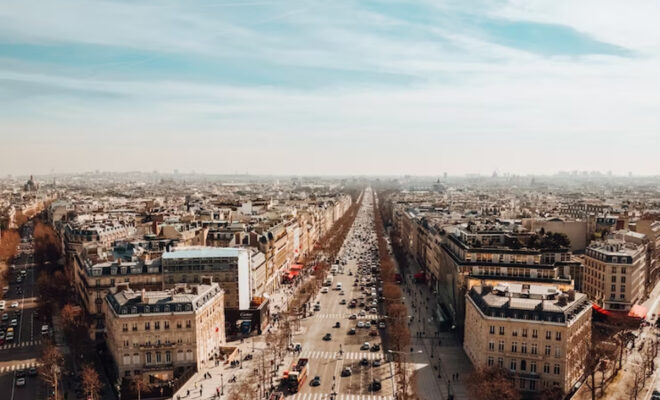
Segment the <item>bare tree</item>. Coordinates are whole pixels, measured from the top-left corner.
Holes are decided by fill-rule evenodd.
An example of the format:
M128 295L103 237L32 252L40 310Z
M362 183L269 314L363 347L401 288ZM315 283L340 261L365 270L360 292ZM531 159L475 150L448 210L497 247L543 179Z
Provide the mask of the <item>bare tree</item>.
M40 366L38 370L40 376L43 381L49 384L53 387L54 395L54 400L60 400L59 387L59 382L63 369L63 365L64 359L57 347L50 343L46 343L43 348L42 355L40 359Z
M517 400L521 398L520 394L517 389L514 383L514 376L510 371L497 367L490 367L476 370L467 378L467 387L471 395L471 398L477 400L489 400L493 399L504 400Z
M99 376L95 369L91 366L87 364L83 367L82 372L82 385L83 389L87 394L89 399L93 400L97 399L102 386Z

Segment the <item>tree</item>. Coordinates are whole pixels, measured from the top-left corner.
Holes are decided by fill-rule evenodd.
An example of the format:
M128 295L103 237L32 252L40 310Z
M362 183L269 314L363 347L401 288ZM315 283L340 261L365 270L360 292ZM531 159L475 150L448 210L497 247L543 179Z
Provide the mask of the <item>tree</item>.
M61 255L61 243L55 231L49 226L38 220L35 224L33 236L34 238L34 256L37 263L42 264L49 262L54 264L58 261Z
M561 388L557 387L553 387L542 390L539 396L539 400L563 400L565 396Z
M8 262L16 256L17 252L17 248L19 245L21 240L20 236L16 230L10 230L8 231L3 231L2 236L0 240L0 262Z
M487 368L482 368L477 370L468 376L467 382L468 390L474 400L489 400L493 399L504 400L517 400L521 398L520 394L517 389L514 383L514 376L511 372L499 367L491 367Z
M98 395L102 387L102 384L99 378L98 374L94 368L87 363L82 370L82 385L83 389L88 396L88 398L94 400L98 398Z
M38 370L39 374L43 381L51 385L54 391L54 400L59 400L61 397L58 390L58 385L63 369L64 358L58 349L51 343L46 343L44 346Z

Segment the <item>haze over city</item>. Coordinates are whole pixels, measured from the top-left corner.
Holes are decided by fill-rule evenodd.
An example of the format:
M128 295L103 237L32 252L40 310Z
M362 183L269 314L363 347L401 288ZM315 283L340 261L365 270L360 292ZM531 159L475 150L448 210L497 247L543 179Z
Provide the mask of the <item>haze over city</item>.
M508 172L519 174L549 174L561 170L610 170L617 174L658 175L657 150L660 146L657 87L660 83L660 32L654 16L660 15L660 3L652 1L420 1L329 2L315 1L195 1L93 2L66 0L9 2L0 9L0 116L3 153L0 171L14 174L76 172L89 168L114 171L175 169L204 173L421 175ZM25 162L25 151L32 155L29 167ZM605 169L603 159L613 160Z

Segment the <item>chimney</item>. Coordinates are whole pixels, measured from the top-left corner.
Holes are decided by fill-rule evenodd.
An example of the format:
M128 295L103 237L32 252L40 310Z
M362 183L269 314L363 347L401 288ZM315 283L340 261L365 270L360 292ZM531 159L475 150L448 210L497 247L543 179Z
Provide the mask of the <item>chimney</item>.
M143 302L145 301L146 293L146 289L144 288L142 288L141 293L141 301Z
M573 301L575 300L575 290L572 289L568 291L568 300L572 302Z

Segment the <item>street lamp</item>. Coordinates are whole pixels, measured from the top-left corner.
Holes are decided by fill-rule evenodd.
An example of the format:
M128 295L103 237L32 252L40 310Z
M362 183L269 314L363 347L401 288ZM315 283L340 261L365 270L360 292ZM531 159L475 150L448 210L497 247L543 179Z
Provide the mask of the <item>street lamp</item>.
M222 373L220 374L221 378L221 396L224 395L224 386L223 375Z

